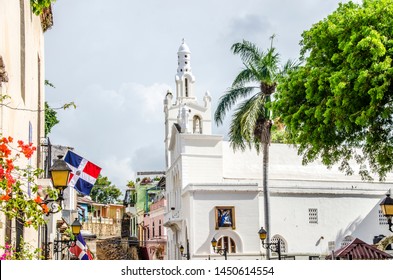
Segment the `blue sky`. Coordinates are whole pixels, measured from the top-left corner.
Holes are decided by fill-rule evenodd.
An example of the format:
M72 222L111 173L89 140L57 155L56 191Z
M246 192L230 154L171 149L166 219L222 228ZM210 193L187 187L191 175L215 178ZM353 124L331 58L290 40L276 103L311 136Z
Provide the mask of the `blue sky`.
M340 1L334 0L213 0L184 1L176 0L150 0L140 1L118 0L58 0L53 4L54 26L45 33L45 55L46 77L56 88L46 88L46 99L53 108L72 101L77 105L76 109L58 111L59 124L55 126L49 136L53 144L75 147L75 152L102 167L101 174L108 177L116 186L123 188L128 180L134 179L136 171L164 170L164 124L163 99L167 90L174 91L174 79L177 67L177 51L184 37L192 53L191 67L196 79L196 94L199 102L208 89L213 99L213 111L219 98L229 86L242 65L240 59L230 52L231 44L245 39L253 42L263 49L267 49L270 35L276 34L275 45L282 56L282 61L298 58L301 33L336 9ZM213 128L213 133L227 135L227 125Z

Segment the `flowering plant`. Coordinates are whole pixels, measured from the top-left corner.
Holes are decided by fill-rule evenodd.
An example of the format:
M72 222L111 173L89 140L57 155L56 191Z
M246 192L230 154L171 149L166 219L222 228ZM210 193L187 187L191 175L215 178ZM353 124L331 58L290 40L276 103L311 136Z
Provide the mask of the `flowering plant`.
M48 207L37 193L39 188L35 181L42 172L40 169L33 169L28 165L24 168L15 165L22 158L30 159L36 149L31 143L26 144L22 141L17 141L17 148L12 147L13 141L13 137L0 137L0 209L9 219L16 218L18 222L22 223L27 227L32 226L37 229L39 225L46 223L42 215L49 212Z
M36 259L40 254L41 249L38 248L34 249L32 248L34 247L27 243L22 239L21 240L20 250L17 251L14 246L8 243L5 244L5 246L0 246L0 248L4 250L4 254L0 255L0 260L29 260Z

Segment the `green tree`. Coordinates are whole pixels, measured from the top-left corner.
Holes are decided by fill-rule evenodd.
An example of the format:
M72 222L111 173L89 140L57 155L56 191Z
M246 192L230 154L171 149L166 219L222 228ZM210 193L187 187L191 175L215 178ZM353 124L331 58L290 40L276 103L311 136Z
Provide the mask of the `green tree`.
M45 102L45 134L46 136L50 133L52 128L57 124L59 123L59 121L57 117L57 112L49 106L47 102Z
M289 139L296 144L305 164L319 158L329 167L339 163L340 170L349 175L355 173L353 162L359 167L358 172L365 180L378 176L381 181L393 167L393 68L392 64L393 52L393 0L364 0L362 4L348 3L342 4L328 17L313 25L311 29L302 33L301 52L303 65L292 72L279 86L274 109L285 124Z
M73 102L67 103L62 106L58 108L51 108L47 102L45 102L45 112L44 110L45 116L45 136L49 136L48 135L51 131L51 130L55 125L59 123L56 110L63 109L67 109L71 107L76 108L76 106ZM55 86L47 80L45 80L45 85L50 87L55 88Z
M114 185L112 185L108 178L103 176L99 175L91 191L90 195L93 201L105 204L111 204L115 203L119 201L119 198L122 194L121 190L119 189Z
M135 182L133 180L129 180L126 185L129 189L130 187L130 189L135 187Z
M37 15L38 15L42 14L44 10L50 6L52 2L55 2L55 0L30 0L31 5L33 13Z
M290 61L282 68L280 64L280 57L273 45L274 36L272 36L270 48L265 52L259 50L257 46L250 42L243 40L242 42L236 43L231 47L233 54L240 55L244 67L241 71L235 78L232 85L220 99L214 117L217 124L221 125L226 114L235 104L239 103L234 112L231 122L229 134L229 140L231 145L234 150L239 149L243 150L254 145L258 153L262 147L263 155L263 186L265 217L265 228L268 234L268 239L270 236L270 224L269 201L268 178L269 148L271 137L271 128L273 124L269 107L272 95L275 91L279 78L294 64ZM270 253L267 249L268 258Z

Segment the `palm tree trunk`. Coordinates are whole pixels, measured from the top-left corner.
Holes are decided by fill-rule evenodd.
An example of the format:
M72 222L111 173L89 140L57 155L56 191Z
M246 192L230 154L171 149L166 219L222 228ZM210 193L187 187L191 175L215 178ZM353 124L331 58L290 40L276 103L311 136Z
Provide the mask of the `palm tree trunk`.
M264 208L264 213L265 229L267 232L267 237L266 242L270 244L270 208L269 199L268 178L269 156L269 142L263 142L263 186ZM266 256L269 261L270 258L270 250L266 248Z

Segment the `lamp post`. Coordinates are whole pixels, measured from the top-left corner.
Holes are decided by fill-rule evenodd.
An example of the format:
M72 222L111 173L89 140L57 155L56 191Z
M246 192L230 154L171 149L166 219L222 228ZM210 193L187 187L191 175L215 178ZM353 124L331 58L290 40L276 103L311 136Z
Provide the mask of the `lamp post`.
M50 202L50 208L46 214L48 216L51 214L58 213L61 209L61 202L64 200L63 195L64 190L68 187L68 180L71 170L68 166L65 161L61 159L64 156L58 156L58 159L55 159L53 165L49 170L51 177L52 184L56 191L57 191L57 195L56 199L51 199L47 194L44 199L39 205L48 205Z
M262 226L258 233L262 242L262 247L264 248L272 251L278 253L278 260L281 260L281 241L279 240L276 242L271 242L269 243L265 242L265 241L267 237L267 232Z
M213 240L212 238L211 242L214 252L224 256L225 260L227 260L227 256L228 250L223 244L223 248L217 248L217 241L213 236Z
M182 254L184 253L184 249L185 249L183 245L180 246L179 249L182 257L184 257L188 260L190 260L189 244L189 242L187 239L187 252L186 254Z
M40 204L41 206L45 205L46 206L50 205L46 214L48 216L51 214L57 213L62 210L61 204L64 199L63 194L64 189L68 187L68 181L71 170L66 163L62 158L64 156L60 155L57 160L55 158L53 165L49 168L52 184L56 191L57 191L57 195L56 199L51 199L47 194ZM45 230L44 239L45 237L44 249L45 259L48 259L48 253L47 226L45 226ZM55 240L54 245L54 249L55 253L58 250L59 240ZM74 222L72 227L76 232L78 225ZM78 235L80 231L80 226L79 228ZM79 225L81 226L79 222L78 220Z
M186 257L188 260L188 254L183 254L184 252L184 247L182 244L179 248L181 256L184 257Z
M71 225L71 229L73 236L71 239L67 240L54 240L54 254L55 252L57 256L58 253L60 253L65 249L73 247L77 244L76 243L74 239L74 236L76 236L81 233L80 232L82 226L77 217Z
M392 228L393 224L392 222L393 214L393 200L390 196L390 193L387 193L385 198L384 198L380 204L381 209L383 214L387 219L389 228L389 231L393 232Z

